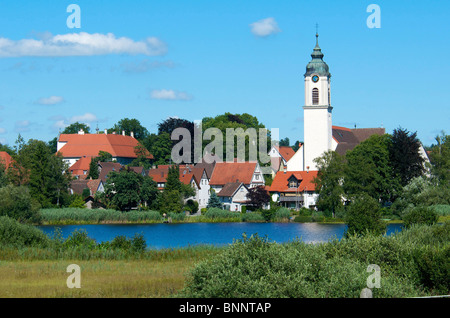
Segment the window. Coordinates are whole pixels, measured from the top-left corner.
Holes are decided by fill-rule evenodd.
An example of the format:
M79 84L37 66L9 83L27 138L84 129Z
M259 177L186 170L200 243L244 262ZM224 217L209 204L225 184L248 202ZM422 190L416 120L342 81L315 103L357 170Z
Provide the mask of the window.
M290 180L289 183L289 188L294 188L298 187L297 181L295 180Z
M313 88L312 93L312 101L313 105L318 105L319 103L319 92L318 88Z

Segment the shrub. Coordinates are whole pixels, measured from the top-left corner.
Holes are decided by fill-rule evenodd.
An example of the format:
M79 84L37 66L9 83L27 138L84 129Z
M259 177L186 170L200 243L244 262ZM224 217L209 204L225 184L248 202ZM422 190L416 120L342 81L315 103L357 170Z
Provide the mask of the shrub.
M110 247L114 249L123 249L127 250L131 249L132 244L131 243L131 242L127 237L123 235L121 235L114 237L114 238L110 243Z
M69 237L64 241L63 246L65 248L79 248L94 249L97 245L95 240L89 237L86 231L77 229L78 230L73 231Z
M283 207L281 208L277 208L279 209L275 212L274 219L279 221L284 220L289 220L291 214L289 209Z
M367 286L367 264L349 256L341 256L336 253L327 253L326 249L321 245L308 244L298 241L286 244L278 244L256 235L251 237L236 241L222 253L200 263L188 274L186 285L179 296L184 297L192 297L213 298L217 297L234 298L279 298L286 297L293 298L312 297L316 298L349 297L359 297L361 290ZM400 297L417 295L417 291L411 281L388 272L383 273L383 288L374 291L374 297Z
M312 222L312 217L310 216L305 216L299 215L294 218L294 222L306 223L307 222Z
M35 246L44 247L50 245L50 239L40 230L34 226L26 224L22 224L18 222L18 221L6 216L0 216L0 245L9 245L21 247L24 246Z
M85 203L85 202L80 195L73 195L73 199L69 206L69 207L74 208L86 208Z
M377 201L373 198L366 194L362 194L355 198L348 208L345 221L346 221L348 226L345 234L345 238L349 235L365 235L368 231L380 235L386 232L386 224L381 219L380 207Z
M255 212L247 212L249 213L242 214L242 221L245 222L264 222L265 220L263 216L259 213Z
M0 216L8 216L21 222L27 222L36 223L40 222L40 215L37 206L36 202L33 200L27 187L19 186L7 185L7 186L0 188Z
M241 213L239 212L232 212L227 210L223 210L219 208L208 208L207 212L203 215L207 218L214 219L220 219L241 218Z
M450 205L446 205L442 204L441 205L437 205L429 206L440 216L446 216L450 215Z
M141 252L145 250L147 246L147 244L143 235L141 234L135 234L133 238L131 240L131 249L136 252Z
M438 216L434 209L427 207L421 206L413 208L408 214L404 215L403 220L404 224L407 228L411 226L413 224L422 224L431 225L437 222L438 220Z

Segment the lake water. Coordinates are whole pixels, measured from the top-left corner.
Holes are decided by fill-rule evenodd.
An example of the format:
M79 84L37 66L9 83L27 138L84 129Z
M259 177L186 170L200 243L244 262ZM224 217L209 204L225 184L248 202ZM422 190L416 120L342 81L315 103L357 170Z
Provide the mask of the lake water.
M86 230L88 236L99 242L110 241L115 237L121 235L132 237L136 234L142 234L146 240L148 247L156 249L184 247L191 245L205 244L218 246L230 244L236 239L240 239L244 233L248 236L256 234L262 237L267 236L269 240L281 243L292 241L298 238L307 243L325 242L334 238L341 239L346 228L344 224L293 223L292 223L185 223L181 224L124 224L114 225L110 224L78 225L39 226L47 235L52 236L56 227L60 228L65 239L76 229ZM388 224L387 235L401 231L402 224Z

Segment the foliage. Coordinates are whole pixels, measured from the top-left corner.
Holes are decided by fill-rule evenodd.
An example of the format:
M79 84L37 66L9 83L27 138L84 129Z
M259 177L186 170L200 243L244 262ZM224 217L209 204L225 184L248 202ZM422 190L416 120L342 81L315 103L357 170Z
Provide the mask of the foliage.
M28 188L24 186L19 186L7 185L7 186L0 188L0 216L7 216L22 222L38 223L40 221L39 206L36 201L32 198L30 192Z
M84 223L119 222L148 222L161 221L162 217L158 211L131 211L125 212L109 209L91 209L69 208L58 209L54 208L52 209L42 209L40 212L42 216L42 221L52 224L69 223Z
M90 132L90 127L87 125L83 123L76 122L67 126L61 133L64 134L78 134L79 131L82 130L87 134L91 133Z
M164 132L158 135L151 134L146 138L142 141L147 150L154 156L154 164L158 165L165 164L169 163L171 159L172 143L171 139L170 134Z
M207 208L217 208L222 209L223 206L219 198L214 190L211 190L211 193L209 199L208 198Z
M419 152L420 142L417 137L417 132L411 133L405 129L399 128L398 129L394 129L389 147L390 163L393 169L393 175L399 179L401 186L407 185L411 179L421 176L424 171L424 160Z
M347 237L354 235L365 235L369 232L379 235L384 234L386 230L386 224L381 219L380 207L377 201L365 193L354 198L347 211L346 217L347 229L344 236Z
M67 190L71 178L68 172L68 167L59 153L56 155L52 153L45 142L31 139L26 144L21 142L17 148L17 155L13 156L13 162L8 169L8 176L14 185L28 185L31 196L39 202L44 207L49 207L55 204L64 204L64 199L68 199L68 194Z
M249 189L247 195L248 202L247 205L248 207L257 210L255 209L260 209L266 206L271 201L271 197L267 190L262 186L258 186Z
M287 220L290 218L291 214L290 210L286 208L282 207L277 209L274 216L274 220L278 221Z
M125 118L120 120L119 120L112 128L108 130L108 133L116 132L118 134L122 134L122 130L123 132L124 130L126 135L131 135L132 131L134 135L134 138L140 141L145 140L143 139L147 138L149 133L147 129L141 125L140 121L134 118L130 119L129 118Z
M212 219L219 219L236 218L240 219L241 217L241 213L239 212L232 212L227 210L223 210L219 208L217 208L211 207L213 208L208 208L207 212L203 215L207 218Z
M111 162L113 157L111 156L113 155L105 151L99 151L98 156L91 159L91 161L89 167L89 171L87 177L87 178L98 179L99 177L99 170L98 163L101 162Z
M443 130L440 135L436 136L435 141L436 139L437 144L432 146L429 155L432 166L431 167L431 171L433 175L438 181L441 185L445 187L449 187L450 183L450 135L446 135Z
M182 212L184 204L182 197L182 196L179 190L172 190L170 191L164 190L162 194L158 196L157 200L157 204L161 213L165 213L174 212L178 213Z
M432 225L438 221L438 214L432 209L428 207L422 206L418 206L414 208L409 212L402 217L404 224L407 228L412 226L414 224L421 224Z
M242 221L245 222L265 222L265 218L260 214L262 213L254 212L249 212L247 213L243 213L241 216Z
M5 216L0 216L0 245L3 246L9 245L18 247L29 246L34 246L45 247L49 245L50 241L48 237L44 233L34 226L26 224L22 224L12 218Z
M191 214L194 214L198 212L199 205L198 202L191 199L189 199L186 204L185 207Z
M317 165L318 171L317 178L314 179L317 189L319 189L319 195L316 204L321 211L330 210L334 213L343 209L343 204L344 188L343 184L345 168L345 164L344 157L333 151L329 151L314 160Z
M82 196L75 194L71 196L73 196L73 200L72 201L68 207L71 208L82 208L80 209L86 208L85 203L85 202L82 197Z
M377 135L373 135L350 151L346 153L347 164L346 169L344 187L347 196L365 193L375 199L384 202L390 202L397 194L400 189L400 184L398 179L393 174L390 162L389 153L389 149L391 142L389 135L386 134L381 136Z

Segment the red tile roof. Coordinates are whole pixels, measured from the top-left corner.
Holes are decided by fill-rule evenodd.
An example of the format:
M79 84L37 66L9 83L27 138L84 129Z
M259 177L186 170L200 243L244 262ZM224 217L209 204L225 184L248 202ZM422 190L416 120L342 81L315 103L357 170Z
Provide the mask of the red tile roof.
M309 191L315 191L316 187L313 181L316 176L317 178L318 171L287 171L286 173L283 171L279 171L274 178L270 187L269 192L297 192L297 188L289 188L289 183L288 181L291 176L294 176L296 179L301 181L298 188L298 192Z
M135 151L135 147L139 144L137 140L130 136L126 136L115 134L61 134L58 141L67 143L58 151L66 158L70 158L88 156L93 157L98 156L99 151L105 151L109 153L114 157L137 158ZM150 154L148 154L150 159L154 157Z
M242 182L245 184L250 184L252 180L253 175L257 165L257 161L253 162L232 162L234 163L226 162L220 162L216 163L210 182L211 185L224 185L228 183L238 182Z
M9 165L11 164L12 158L8 153L4 151L0 151L0 161L4 166L5 170L8 169Z
M85 174L84 171L89 171L90 165L92 158L93 157L82 157L73 164L69 169L69 170L72 174L73 175L83 175Z
M295 152L291 147L287 146L281 146L276 150L278 150L280 154L286 161L286 162L290 160L295 153Z

